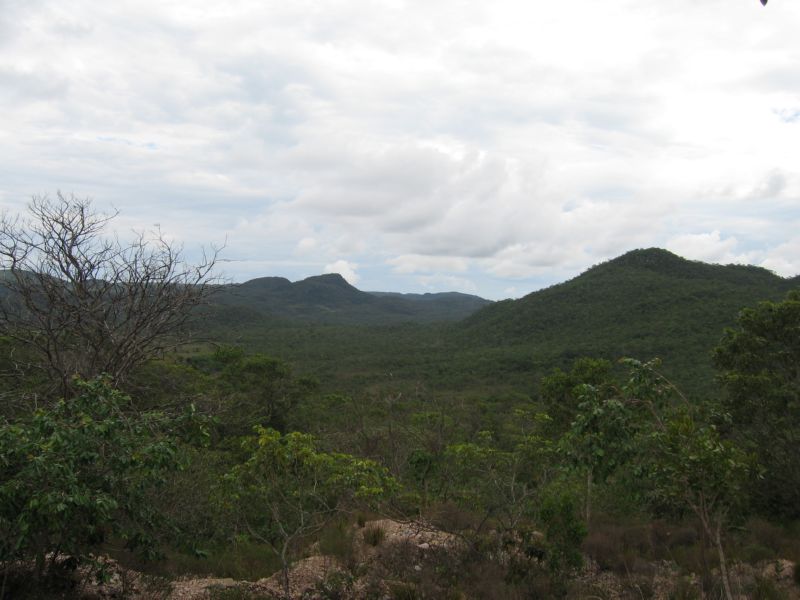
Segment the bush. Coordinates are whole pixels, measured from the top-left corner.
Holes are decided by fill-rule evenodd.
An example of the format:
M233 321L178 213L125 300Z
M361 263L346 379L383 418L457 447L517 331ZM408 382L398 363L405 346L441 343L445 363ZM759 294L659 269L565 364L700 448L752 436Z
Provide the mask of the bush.
M621 537L618 530L614 528L605 528L592 531L584 541L582 547L585 553L597 563L600 569L624 574L626 564Z
M562 579L570 572L582 566L582 557L579 548L588 532L585 525L578 515L575 499L569 493L557 493L545 497L542 502L540 517L545 529L545 535L547 546L545 561L552 575L557 579Z
M376 525L369 525L364 530L363 535L365 543L374 547L380 545L386 537L386 533L384 529Z
M209 589L209 600L274 600L275 596L268 594L253 592L243 587L228 587L216 586Z
M390 582L389 587L392 600L418 600L420 597L415 587L410 584L399 582Z
M336 570L329 573L324 579L315 585L316 598L320 598L326 600L343 600L352 596L352 592L354 585L354 579L352 575L341 571Z
M743 547L740 552L742 560L750 564L755 564L762 561L776 558L775 552L771 549L758 543L753 543Z
M140 561L131 561L129 557L125 557L126 563L130 563L136 569L172 578L187 573L191 573L200 576L231 578L237 580L256 580L270 576L281 568L281 561L272 548L265 544L239 539L233 543L209 541L206 547L206 555L189 552L168 552L165 558L157 564Z
M669 593L669 600L700 600L702 596L701 591L698 587L690 581L684 578L681 578L673 590Z
M340 520L330 524L322 530L319 536L319 546L321 554L336 557L341 563L349 568L354 566L356 561L353 540L354 535L352 530L348 526L347 522Z
M687 547L695 545L697 542L699 537L695 528L687 526L679 527L672 531L669 538L668 544L670 548L683 547Z
M402 580L410 578L416 575L414 568L419 554L419 550L415 543L407 539L402 539L394 543L382 545L377 552L376 561L389 577Z
M127 417L124 412L131 400L110 387L105 379L77 383L78 395L68 401L61 401L51 408L38 410L29 420L13 424L0 421L0 561L35 559L37 581L45 573L45 556L52 553L51 566L58 555L67 555L80 562L110 537L125 540L130 548L139 548L147 557L156 557L158 549L157 531L165 529L162 516L151 508L149 499L154 489L163 483L167 474L179 467L175 430L180 422L156 413L145 413Z
M749 588L748 598L755 600L787 600L788 596L784 591L777 587L774 581L761 577L756 577L755 582Z

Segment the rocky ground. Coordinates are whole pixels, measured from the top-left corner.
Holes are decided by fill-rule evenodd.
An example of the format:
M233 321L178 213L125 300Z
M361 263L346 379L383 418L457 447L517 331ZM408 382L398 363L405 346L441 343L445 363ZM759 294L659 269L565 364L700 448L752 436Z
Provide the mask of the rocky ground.
M371 522L354 531L354 552L346 564L333 557L314 554L293 563L290 572L290 599L311 600L330 598L385 599L409 597L407 583L403 581L403 571L411 578L428 568L431 561L441 561L442 555L457 554L463 544L459 538L421 523L403 523L387 519ZM106 563L109 576L104 584L93 583L90 577L84 577L82 597L103 600L114 598L136 600L228 600L285 598L281 573L256 581L190 577L169 581L124 569L109 559ZM675 566L667 562L644 564L626 576L602 570L593 561L587 560L586 565L573 583L571 597L598 600L621 600L636 599L670 600L674 598L702 598L698 577L679 574ZM770 560L754 565L732 565L732 580L735 588L743 591L736 600L765 598L787 600L800 600L800 589L794 579L795 564L785 560ZM461 594L461 598L483 598L482 593L477 589L474 596Z

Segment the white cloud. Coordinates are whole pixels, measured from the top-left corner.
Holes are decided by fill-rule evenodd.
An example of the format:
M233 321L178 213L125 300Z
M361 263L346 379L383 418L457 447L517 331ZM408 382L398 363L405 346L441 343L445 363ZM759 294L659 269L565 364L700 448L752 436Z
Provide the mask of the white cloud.
M791 277L800 275L800 237L795 237L779 245L769 251L767 256L761 261L760 265L771 270L780 275L786 277Z
M303 237L297 244L296 251L298 254L305 255L309 254L313 252L317 249L318 244L316 239L312 237Z
M358 265L345 260L341 259L324 266L324 273L336 273L340 275L352 285L357 284L360 278L356 272Z
M393 266L393 270L398 273L407 274L423 272L465 272L468 268L467 261L461 257L439 256L429 256L414 254L408 254L395 257L386 262Z
M686 258L707 262L726 263L746 262L745 258L735 252L738 244L737 238L732 236L723 238L718 230L707 233L678 235L667 241L666 248Z

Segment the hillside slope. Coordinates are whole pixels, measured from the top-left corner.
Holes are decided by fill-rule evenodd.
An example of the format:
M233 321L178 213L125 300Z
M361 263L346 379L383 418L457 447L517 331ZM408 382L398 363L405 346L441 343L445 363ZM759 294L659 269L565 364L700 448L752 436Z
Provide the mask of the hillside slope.
M687 260L661 249L633 250L608 262L592 267L574 279L528 295L518 300L499 302L480 310L458 325L455 338L474 347L517 348L517 354L526 352L545 363L565 364L575 357L584 355L616 358L630 356L646 359L657 355L665 359L667 369L683 381L711 379L710 351L717 343L725 326L732 325L740 309L766 299L778 299L797 284L797 279L784 279L763 268L738 265L715 265Z

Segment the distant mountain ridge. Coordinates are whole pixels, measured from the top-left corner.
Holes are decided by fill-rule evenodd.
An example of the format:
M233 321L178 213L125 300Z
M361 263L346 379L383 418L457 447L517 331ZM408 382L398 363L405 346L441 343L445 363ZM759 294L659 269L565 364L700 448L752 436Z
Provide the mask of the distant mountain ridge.
M380 383L389 371L395 379L428 380L438 385L465 390L497 385L526 391L555 366L567 367L576 357L589 356L613 360L626 356L644 359L663 357L665 370L673 380L695 394L716 393L710 356L725 327L733 326L739 311L760 301L782 299L788 290L800 287L800 276L785 279L757 266L719 265L687 260L663 249L651 248L632 251L592 267L572 279L513 300L494 302L462 293L412 294L360 291L336 274L321 275L294 282L281 277L261 277L238 285L220 285L192 327L205 339L245 345L248 349L275 355L301 364L330 382L350 386L349 376ZM0 271L0 298L4 289Z
M212 298L212 304L227 311L225 318L230 319L236 316L231 309L243 319L260 317L264 318L297 320L320 323L376 325L409 322L459 321L492 302L476 296L454 292L419 294L402 294L387 292L367 292L359 290L350 284L340 274L326 274L311 277L295 282L279 277L264 277L251 280L241 284L221 286Z

